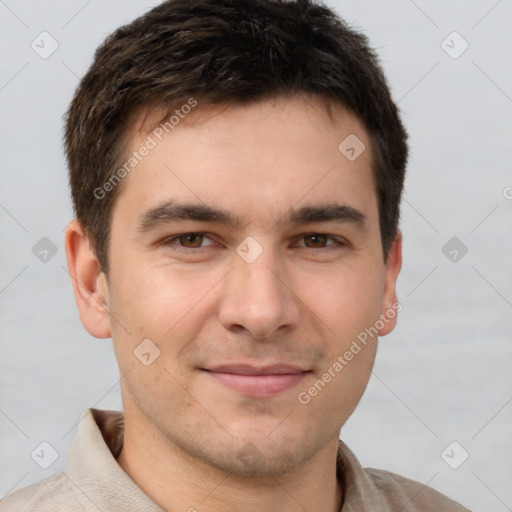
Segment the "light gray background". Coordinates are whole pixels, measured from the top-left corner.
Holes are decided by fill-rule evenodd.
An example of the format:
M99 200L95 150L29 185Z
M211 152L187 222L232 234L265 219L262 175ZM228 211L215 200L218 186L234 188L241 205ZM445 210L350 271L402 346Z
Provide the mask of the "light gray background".
M512 510L512 376L511 322L512 302L512 199L511 159L512 155L512 4L511 0L451 1L401 0L329 1L350 23L366 32L379 53L409 131L412 150L403 205L404 263L398 286L403 309L395 332L381 340L375 371L362 402L340 434L365 465L390 470L429 484L477 512ZM118 375L110 340L97 340L89 336L80 324L67 271L63 246L63 230L72 215L61 143L62 117L78 81L90 64L94 49L112 30L159 3L154 1L72 0L0 0L0 129L1 161L0 202L1 243L0 290L1 332L0 377L0 497L63 468L79 415L86 407L121 408ZM30 456L41 441L48 441L61 455L48 470L40 469ZM450 468L439 454L454 440L470 454L458 469ZM44 60L30 46L46 30L60 45L53 55ZM469 43L469 48L455 60L440 45L455 30ZM57 245L58 253L45 264L35 257L31 248L44 236ZM467 255L452 263L441 249L454 235L468 247ZM446 41L452 54L462 48L463 41L453 36ZM462 450L456 447L451 460L459 458Z

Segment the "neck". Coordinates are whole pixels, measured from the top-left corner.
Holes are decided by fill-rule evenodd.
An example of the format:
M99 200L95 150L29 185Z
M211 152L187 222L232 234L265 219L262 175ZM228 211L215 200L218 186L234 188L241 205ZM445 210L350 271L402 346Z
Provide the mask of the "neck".
M243 509L255 512L297 512L307 510L321 510L327 512L340 512L343 494L336 473L337 437L331 440L302 466L290 473L277 477L250 478L222 471L191 455L167 439L162 439L162 435L149 425L140 426L126 418L123 448L117 460L121 467L141 489L166 512L184 511L193 512L234 512Z

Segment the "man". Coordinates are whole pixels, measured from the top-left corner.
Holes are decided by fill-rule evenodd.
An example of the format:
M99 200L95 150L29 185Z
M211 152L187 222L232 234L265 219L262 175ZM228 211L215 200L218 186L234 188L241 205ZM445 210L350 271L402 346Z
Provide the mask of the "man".
M169 0L110 36L97 52L94 63L80 83L67 115L65 140L76 219L68 225L65 236L68 265L82 322L92 336L112 339L120 370L124 413L89 409L83 414L66 471L11 495L0 503L1 511L267 511L461 511L466 509L428 487L384 471L364 470L338 435L359 401L371 375L378 339L393 330L400 307L394 287L401 267L401 234L397 224L407 156L406 134L377 61L364 36L352 31L326 7L303 0Z

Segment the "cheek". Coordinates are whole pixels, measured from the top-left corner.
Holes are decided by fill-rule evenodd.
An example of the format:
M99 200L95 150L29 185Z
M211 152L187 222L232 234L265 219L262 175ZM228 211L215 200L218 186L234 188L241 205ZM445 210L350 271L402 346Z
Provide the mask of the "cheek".
M207 319L214 314L214 305L208 292L213 289L219 279L215 276L205 276L200 273L181 272L170 266L155 266L146 271L141 271L139 265L139 270L124 273L131 279L121 279L121 270L117 268L116 285L111 295L109 304L111 316L112 336L120 365L123 371L127 371L134 367L138 369L138 362L134 357L134 352L144 340L149 339L157 346L161 357L155 360L155 367L165 361L174 361L179 364L182 353L189 343L196 338Z
M381 276L372 265L351 265L334 269L317 281L316 285L304 290L305 302L311 309L335 334L345 340L349 337L355 336L366 327L373 324L379 316L382 298Z
M300 409L303 413L315 418L322 418L324 425L332 425L339 429L339 424L344 424L353 412L360 400L366 388L370 378L376 351L376 342L371 342L366 345L359 343L357 347L350 342L339 346L334 358L329 361L318 373L312 377L300 391L297 397Z
M323 366L309 383L304 400L310 400L311 410L324 415L326 421L345 421L358 403L368 383L375 358L378 338L371 329L379 317L379 307L381 290L374 274L354 272L340 273L338 277L331 279L331 285L325 288L323 293L316 294L316 309L323 323L329 327L329 333L325 340L329 346L329 355Z
M111 311L115 310L134 330L142 334L149 333L160 338L176 327L185 317L193 314L195 306L199 303L207 288L209 279L192 274L182 273L169 267L154 267L145 272L127 271L125 275L133 276L129 279L119 280Z

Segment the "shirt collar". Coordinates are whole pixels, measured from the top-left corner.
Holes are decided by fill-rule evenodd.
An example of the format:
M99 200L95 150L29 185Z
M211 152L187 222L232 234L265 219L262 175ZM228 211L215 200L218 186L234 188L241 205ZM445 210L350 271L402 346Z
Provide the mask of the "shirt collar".
M71 447L66 475L72 485L79 491L80 501L92 503L100 510L119 510L143 512L163 512L135 483L123 470L116 460L122 448L124 428L123 412L88 409L81 416L78 433ZM343 505L340 512L352 512L368 510L375 512L383 510L379 495L375 490L373 483L354 455L340 439L338 446L336 470L338 479L341 483L343 491Z
M110 411L94 409L87 409L81 416L78 433L70 449L69 461L66 473L71 485L76 487L79 492L75 493L85 502L89 502L87 510L89 510L91 501L100 510L118 510L144 512L163 512L135 483L124 471L114 458L119 455L122 445L124 428L123 413L116 411Z

